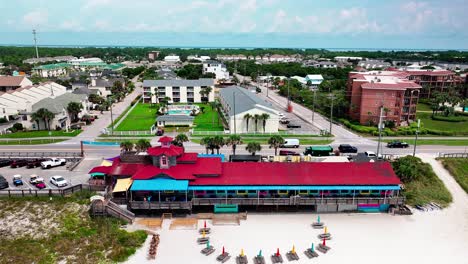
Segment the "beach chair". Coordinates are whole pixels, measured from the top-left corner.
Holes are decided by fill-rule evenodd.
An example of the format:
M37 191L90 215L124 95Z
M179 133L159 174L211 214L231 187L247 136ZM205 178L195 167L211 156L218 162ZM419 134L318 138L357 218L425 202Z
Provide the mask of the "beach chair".
M331 248L325 245L321 244L320 244L316 247L316 251L317 250L325 254L331 249Z
M264 258L262 254L262 250L260 250L258 255L254 257L254 264L264 264L266 263Z
M213 246L208 246L201 250L201 253L207 256L213 253L215 250Z
M210 232L211 228L200 228L199 231L200 234L206 233L204 234L210 234Z
M311 248L308 248L308 249L304 251L304 254L310 259L316 257L320 256L319 255L314 249L314 245L313 242Z
M286 257L288 260L289 261L299 260L299 257L296 251L294 245L292 249L292 250L286 253Z
M216 259L216 260L221 262L222 263L226 262L227 261L231 258L230 254L226 252L223 253L219 255L218 256Z
M279 255L273 254L271 257L272 263L283 263L283 259L281 255Z
M209 241L209 237L200 237L202 238L198 238L197 241L198 244L207 244Z
M320 220L320 216L317 217L317 222L312 223L312 227L315 229L320 229L324 227L324 222L321 222Z
M242 248L240 253L236 258L236 264L247 264L248 262L247 256L244 254L244 250Z
M319 234L318 237L320 240L326 239L324 240L331 240L332 238L330 233L322 233L324 234Z

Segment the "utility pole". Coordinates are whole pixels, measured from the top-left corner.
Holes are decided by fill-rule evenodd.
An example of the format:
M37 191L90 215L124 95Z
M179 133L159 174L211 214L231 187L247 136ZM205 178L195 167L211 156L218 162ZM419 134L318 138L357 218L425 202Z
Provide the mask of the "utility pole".
M39 57L37 44L36 31L34 28L32 32L33 33L34 39L35 48L36 52L36 58L38 59Z
M289 113L290 103L290 81L288 77L287 82L287 109Z
M236 94L234 90L233 92L233 108L234 124L234 133L235 135L237 131L236 130L236 116L235 101L235 96Z
M330 117L330 124L329 133L331 137L332 134L332 127L333 111L333 103L334 97L331 93L330 95L331 99Z
M416 152L417 143L419 130L420 126L420 119L418 119L418 123L416 132L415 137L414 147L413 152L413 157L415 156Z
M379 157L381 145L381 141L383 125L383 106L381 106L380 111L379 121L378 126L379 136L378 140L377 153L377 158Z
M111 100L110 103L110 113L111 117L110 115L111 119L111 135L115 134L114 133L114 123L113 119L112 104L113 104Z
M316 93L316 89L314 89L313 92L313 99L312 114L312 126L314 122L314 120L315 107Z

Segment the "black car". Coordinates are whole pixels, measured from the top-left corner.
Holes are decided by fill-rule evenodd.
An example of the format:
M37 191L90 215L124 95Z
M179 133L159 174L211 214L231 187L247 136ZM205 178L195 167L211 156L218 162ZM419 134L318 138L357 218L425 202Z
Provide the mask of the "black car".
M8 165L10 165L12 161L8 159L4 159L0 160L0 167L10 166Z
M359 150L355 147L348 144L341 144L340 146L339 144L338 150L342 153L357 153L358 151Z
M79 124L74 124L70 126L70 129L77 130L81 129L81 125Z
M32 168L39 167L41 166L41 162L46 160L44 159L36 159L32 160L29 160L27 163L26 167L28 168Z
M288 123L290 124L287 124L287 128L301 128L301 125L292 123Z
M24 159L20 159L18 160L14 160L10 165L11 168L15 168L22 167L27 165L28 161Z
M5 189L9 187L9 184L5 178L1 175L0 176L0 189Z
M164 133L164 129L158 129L156 133L156 136L162 136Z
M389 142L387 145L388 148L408 148L409 146L409 144L405 142L397 141L391 141L393 142Z

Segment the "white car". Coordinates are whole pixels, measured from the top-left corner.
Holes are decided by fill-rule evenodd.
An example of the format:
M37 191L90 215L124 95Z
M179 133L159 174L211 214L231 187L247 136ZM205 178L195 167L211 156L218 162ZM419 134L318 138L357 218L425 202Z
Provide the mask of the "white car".
M280 112L280 113L277 115L281 118L285 117L285 114L284 114Z
M50 183L57 186L58 187L63 187L68 185L68 182L61 176L52 176L50 179Z
M377 158L379 160L383 159L382 155L380 154L379 153L378 158L375 152L371 151L366 151L365 154L367 157L372 158Z

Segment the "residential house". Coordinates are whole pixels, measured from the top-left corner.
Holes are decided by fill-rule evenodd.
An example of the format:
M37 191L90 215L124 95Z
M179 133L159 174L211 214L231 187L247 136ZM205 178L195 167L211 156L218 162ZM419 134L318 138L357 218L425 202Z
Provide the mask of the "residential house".
M27 77L23 76L0 76L0 92L5 92L32 85L33 83Z
M228 80L229 78L229 72L224 64L220 62L213 60L208 60L203 63L203 74L210 73L214 73L215 75L215 79L218 80L225 79L223 80Z
M174 79L156 80L143 80L143 101L146 103L157 103L165 97L169 97L171 103L198 103L202 102L202 96L200 92L209 87L211 90L206 99L210 102L214 102L214 79L202 78L203 79L191 80Z
M322 83L324 79L322 75L320 74L310 74L305 76L306 85L309 81L310 83L310 88L316 89L314 88L316 88Z
M39 75L40 77L47 78L56 77L67 74L68 67L69 69L71 65L65 62L61 63L49 64L45 65L41 65L33 68L33 73Z
M220 102L222 106L224 117L229 126L230 133L234 134L245 133L277 133L279 126L279 114L270 103L262 99L252 92L239 86L231 86L220 90L219 96ZM268 119L255 119L255 116L261 116L264 114L268 115ZM247 114L251 116L247 119ZM265 126L263 125L265 121Z
M147 55L148 61L152 62L156 60L158 58L160 51L149 51Z
M179 56L173 55L168 55L170 56L165 56L164 59L165 62L174 63L179 62L181 61Z
M366 69L373 69L378 68L383 69L391 66L391 63L382 61L383 60L360 60L357 65Z
M125 80L122 78L109 78L111 79L103 78L99 78L97 79L93 79L91 80L91 84L88 88L92 90L97 90L97 94L105 98L111 95L112 94L111 90L114 85L115 82L120 82L125 88Z

